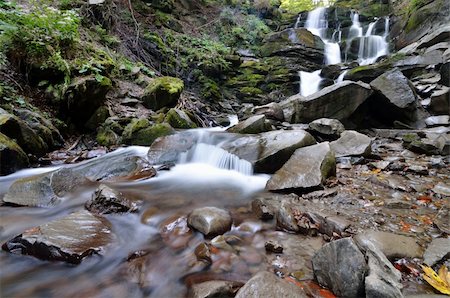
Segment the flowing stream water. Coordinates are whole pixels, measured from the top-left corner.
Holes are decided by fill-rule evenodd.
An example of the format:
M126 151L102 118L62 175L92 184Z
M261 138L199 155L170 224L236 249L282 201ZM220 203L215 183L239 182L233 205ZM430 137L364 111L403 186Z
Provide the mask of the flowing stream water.
M120 191L128 197L144 201L141 212L118 215L105 215L112 224L112 229L117 238L104 256L94 256L86 258L82 263L76 266L60 262L51 262L39 260L33 257L0 252L1 267L0 274L1 293L3 297L139 297L183 297L186 292L185 279L189 272L196 272L192 266L195 246L203 242L203 238L198 234L187 236L179 235L174 242L160 238L162 226L169 233L183 230L178 225L191 209L198 207L211 206L230 209L248 204L252 197L263 190L268 179L269 175L254 175L251 164L223 150L220 146L234 139L233 135L216 128L191 130L187 132L196 135L197 143L190 151L182 154L175 166L169 171L159 171L156 177L142 180L125 182L107 182L109 186ZM91 198L97 185L88 185L66 195L61 204L51 208L39 208L0 206L0 241L4 243L26 230L65 216L73 212L84 208L84 203ZM57 167L25 170L0 178L0 198L4 195L15 180L54 170L60 167L71 167L65 164ZM146 158L148 148L134 146L108 153L106 157L118 154L124 154ZM231 231L236 234L253 232L261 228L258 224L246 223L246 227L239 226L238 219ZM151 251L150 256L140 263L136 261L125 262L131 253L142 250ZM251 273L231 268L228 274L242 275L242 280L248 279ZM174 243L186 238L188 243L180 248ZM128 281L135 275L137 280Z

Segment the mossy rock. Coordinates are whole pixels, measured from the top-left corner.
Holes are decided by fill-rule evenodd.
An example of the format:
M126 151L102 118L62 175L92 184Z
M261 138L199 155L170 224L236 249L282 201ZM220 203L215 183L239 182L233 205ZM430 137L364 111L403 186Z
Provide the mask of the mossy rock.
M146 88L142 97L143 104L148 108L155 110L158 110L164 107L174 107L177 103L180 96L184 88L184 84L182 80L177 78L167 76L163 77L156 78L150 82Z
M187 113L183 110L173 108L171 109L170 109L165 118L164 121L170 125L174 128L188 129L192 128L196 128L197 126L189 117Z
M109 116L110 116L110 112L107 106L103 105L98 108L86 123L85 127L92 131L95 131L97 127L98 127L103 123L104 123Z
M2 133L6 136L16 141L16 142L24 151L28 153L33 154L39 157L45 154L48 150L47 144L43 141L41 137L36 134L26 123L17 117L7 113L3 113L5 114L0 114L0 133Z
M133 119L130 124L126 126L122 135L122 142L126 144L133 145L139 145L148 146L152 144L157 138L162 136L172 134L176 131L168 124L166 123L151 125L150 121L146 119L142 118L140 119Z
M110 128L108 127L100 127L98 131L96 138L97 143L100 145L105 146L109 146L118 145L120 142L120 136Z
M29 166L29 161L27 156L23 150L12 140L5 135L0 132L0 175L7 175L12 173L18 170Z
M248 97L249 96L253 96L260 95L264 93L261 89L253 87L244 87L239 89L239 93L244 96Z

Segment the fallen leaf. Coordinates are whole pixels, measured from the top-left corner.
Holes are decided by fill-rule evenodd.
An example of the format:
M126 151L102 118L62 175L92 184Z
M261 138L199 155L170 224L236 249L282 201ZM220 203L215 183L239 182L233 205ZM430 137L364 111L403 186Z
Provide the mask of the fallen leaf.
M420 202L424 204L430 203L432 202L432 198L428 196L424 195L422 196L420 196L416 199Z
M400 222L401 228L401 230L405 232L407 232L411 231L411 226L412 228L411 224L406 223L403 221Z
M432 268L425 265L421 265L422 269L425 272L422 276L430 285L441 293L445 294L450 295L450 285L448 282L450 278L448 275L448 269L444 266L441 267L439 271L440 275L437 274ZM443 278L440 277L442 276Z

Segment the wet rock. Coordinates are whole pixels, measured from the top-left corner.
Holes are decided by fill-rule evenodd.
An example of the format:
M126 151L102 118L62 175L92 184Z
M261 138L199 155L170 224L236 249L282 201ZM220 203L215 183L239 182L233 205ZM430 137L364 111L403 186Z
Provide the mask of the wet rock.
M240 137L233 141L222 144L222 148L228 152L233 154L254 164L258 159L262 151L261 138L259 135L249 135Z
M281 205L277 206L276 213L276 223L278 228L282 230L292 232L296 232L294 233L300 232L300 229L296 216L294 216L294 210L295 210L292 205L287 202L282 202Z
M446 87L439 90L434 91L431 95L430 100L430 104L428 108L429 111L437 115L445 115L449 113L450 99L450 88Z
M17 144L27 153L33 154L39 157L43 155L49 150L47 145L38 134L37 134L23 121L17 117L13 115L6 113L0 113L0 132L9 138L14 139Z
M180 133L161 137L155 140L152 144L147 155L149 160L151 164L158 164L173 163L177 162L181 154L186 152L192 148L196 144L197 140L196 136L194 134L183 132L185 133Z
M156 111L164 107L174 107L177 103L180 96L184 88L184 84L182 80L177 78L169 77L159 77L161 78L156 78L150 82L148 86L147 86L141 99L146 107Z
M114 152L78 165L68 168L63 168L50 172L16 180L10 187L3 199L4 202L26 206L37 206L44 207L53 206L59 203L66 194L87 183L98 181L106 181L114 179L125 178L139 173L144 169L148 168L146 161L134 155L133 151L123 151L119 153Z
M242 122L240 122L227 130L228 132L246 134L254 134L268 131L272 130L270 124L266 121L266 117L263 115L256 115L258 116L253 116L249 118Z
M6 136L0 132L0 175L7 175L13 173L18 170L29 166L29 161L27 156L23 150L13 141Z
M243 285L239 282L216 280L218 281L211 281L203 282L198 284L194 284L191 288L188 294L188 298L203 298L224 297L222 298L234 297L239 288Z
M54 149L59 147L63 145L64 140L59 131L49 120L43 117L40 113L31 111L26 109L16 109L15 114L29 126L36 134L40 136L47 145L49 149Z
M106 185L100 185L94 193L91 200L87 201L85 205L86 209L93 213L100 214L120 213L129 212L135 212L139 210L139 205L137 202L129 200L120 192L111 188Z
M309 125L309 130L311 130L314 134L314 132L319 134L320 136L327 137L331 139L335 139L339 138L342 132L344 132L345 128L343 124L338 120L334 119L323 118L312 121Z
M372 141L369 137L363 134L359 133L355 131L344 131L339 139L330 143L330 147L332 148L335 153L336 157L351 156L366 156L370 155L371 151L371 147Z
M312 258L312 263L315 277L320 284L330 289L336 295L342 297L360 297L364 295L364 278L368 268L364 256L351 238L346 238L337 240L324 245Z
M321 187L323 182L329 177L336 175L336 166L334 154L329 145L330 144L326 142L298 149L297 149L288 161L284 164L282 168L275 173L267 183L266 189L272 191L279 191L293 189L305 190L313 188Z
M267 252L278 253L282 253L283 251L283 245L282 247L279 243L272 241L267 241L265 244L265 249Z
M27 230L20 235L2 245L3 249L13 253L31 255L41 259L63 261L76 264L80 263L84 258L93 254L103 254L105 249L114 239L114 235L111 229L111 224L104 218L98 217L87 211L83 210L71 214L63 218L55 220L43 225Z
M164 220L161 224L160 233L163 240L165 244L173 249L185 249L188 245L193 236L193 232L188 225L188 220L186 216L181 216L175 215L168 218Z
M206 264L211 264L212 262L211 256L211 252L209 247L207 243L201 243L195 248L194 252L196 257L198 261L202 261L208 263Z
M100 81L94 76L89 76L76 78L67 89L64 94L64 99L61 105L61 113L68 118L80 129L86 129L85 124L98 108L104 104L107 92L111 89L112 85L111 80L104 76Z
M164 121L168 123L171 127L176 128L186 129L193 128L197 127L197 126L189 117L187 113L183 110L175 108L173 108L168 111L164 120Z
M273 102L262 106L257 106L253 108L252 113L253 114L258 115L262 115L266 116L267 119L272 119L280 121L284 121L284 115L282 110L278 103Z
M429 266L433 266L437 263L438 263L445 258L446 259L450 258L450 239L448 238L437 238L432 240L432 241L428 246L424 253L424 263Z
M358 82L344 81L322 89L306 98L299 95L295 95L280 103L285 115L285 119L292 123L307 123L322 118L329 118L336 119L341 121L346 119L351 116L360 105L372 94L372 90L368 84ZM286 118L286 114L293 115Z
M140 119L133 119L125 128L122 135L122 140L125 144L134 145L138 145L149 146L159 137L175 133L175 131L169 124L165 123L158 124L152 125L145 117Z
M450 185L440 182L433 187L432 191L435 193L437 193L446 196L450 196Z
M261 199L256 199L252 201L252 210L253 212L257 217L258 218L262 220L269 220L274 218L274 211Z
M354 237L355 242L361 247L368 245L367 243L372 243L384 253L388 259L399 258L420 258L422 255L422 250L416 242L415 238L396 234L387 232L375 231L369 230L362 233L358 234Z
M285 162L289 159L296 149L315 144L316 142L314 138L307 132L302 130L295 130L291 131L273 131L260 134L261 139L260 143L262 149L254 166L256 172L273 173L282 167Z
M267 272L259 272L248 281L238 292L235 297L238 298L246 298L269 297L307 297L301 288L294 285L276 277L274 274Z
M402 287L401 280L401 274L391 263L381 251L381 250L372 243L368 242L360 247L364 254L368 262L368 267L369 269L368 274L365 278L365 289L366 297L403 297L401 291Z
M441 116L432 116L425 119L425 121L426 125L430 127L444 125L448 126L450 123L450 116L448 115L443 115Z
M228 211L214 207L206 207L202 208L196 209L189 214L188 219L188 225L199 231L206 236L213 236L222 234L228 231L231 227L232 223L232 219L230 214Z
M406 145L405 147L409 150L416 153L430 155L437 155L441 154L441 152L445 151L444 149L446 145L446 141L445 137L437 137L433 139L429 138L417 139Z

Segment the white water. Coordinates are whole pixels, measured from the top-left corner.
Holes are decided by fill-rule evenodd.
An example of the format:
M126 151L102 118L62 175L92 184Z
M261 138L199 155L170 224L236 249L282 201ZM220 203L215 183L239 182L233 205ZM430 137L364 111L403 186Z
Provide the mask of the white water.
M336 83L342 82L343 81L345 76L348 71L349 70L346 70L344 71L340 74L336 80Z
M328 23L326 16L326 7L319 7L309 12L307 18L305 25L305 28L315 35L319 36L324 42L325 62L327 64L337 64L341 62L341 54L339 44L333 39L327 39L326 35L329 28ZM333 36L337 35L340 39L340 32L334 32ZM296 24L298 27L298 20Z
M321 81L323 80L320 75L321 70L316 70L316 71L310 73L310 72L299 71L300 81L300 88L299 93L303 96L308 96L318 91L319 90Z

